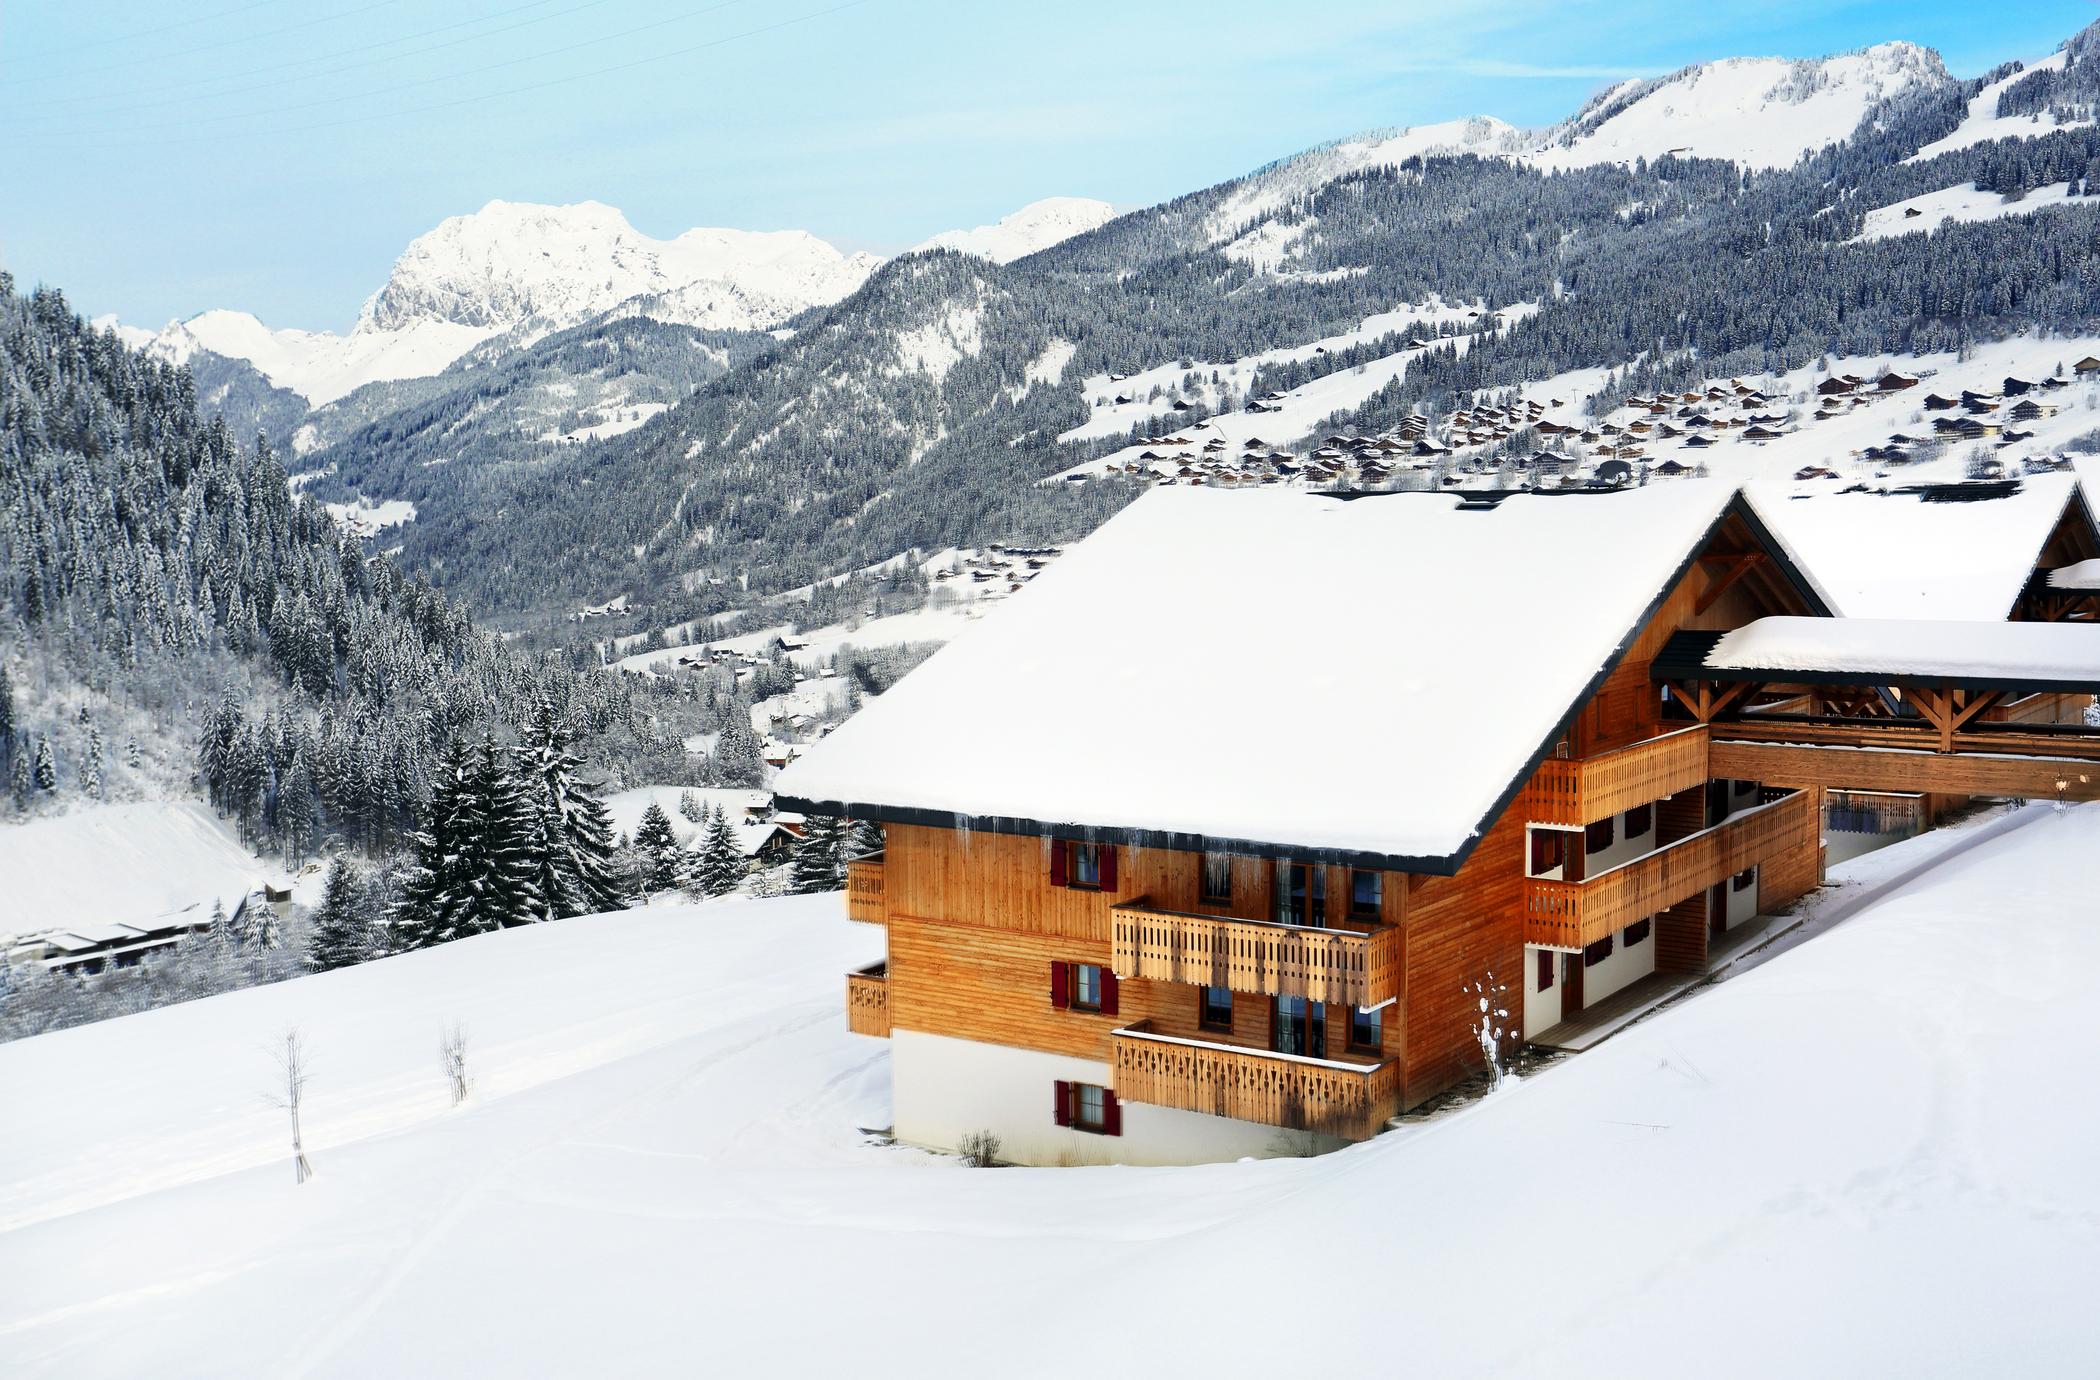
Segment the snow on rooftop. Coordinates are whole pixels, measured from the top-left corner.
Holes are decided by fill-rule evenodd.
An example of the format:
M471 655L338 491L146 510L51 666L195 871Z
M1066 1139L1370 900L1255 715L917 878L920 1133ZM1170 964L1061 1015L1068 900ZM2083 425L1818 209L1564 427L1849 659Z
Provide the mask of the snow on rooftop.
M1460 512L1452 494L1387 494L1349 500L1294 491L1155 490L1125 510L961 641L947 647L787 768L776 787L784 797L1094 827L1168 831L1286 847L1445 859L1459 851L1732 499L1733 486L1689 480L1608 495L1513 496L1491 511Z
M2100 687L2100 631L2089 625L2065 623L1839 618L1764 617L1722 636L1706 656L1704 664L1715 669L1837 673L2018 682L2039 685L2070 683Z
M1834 493L1776 482L1747 485L1744 493L1759 516L1839 615L1852 618L1994 620L2007 618L2035 568L2036 562L2072 497L2076 480L2067 474L2026 478L2018 492L2001 498L1964 502L1926 502L1916 494Z

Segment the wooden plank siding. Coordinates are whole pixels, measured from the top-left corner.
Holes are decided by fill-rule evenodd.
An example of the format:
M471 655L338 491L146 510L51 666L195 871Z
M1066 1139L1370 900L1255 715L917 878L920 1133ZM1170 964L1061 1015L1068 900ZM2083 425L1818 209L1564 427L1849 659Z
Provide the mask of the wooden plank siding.
M881 854L873 857L850 860L846 866L846 899L848 918L854 921L884 925L888 921L884 882L884 861Z
M1520 1029L1523 985L1522 893L1525 879L1525 822L1520 810L1510 809L1490 829L1455 876L1416 878L1409 899L1404 948L1405 979L1399 1023L1405 1035L1397 1051L1390 1028L1386 1037L1388 1053L1401 1060L1401 1107L1413 1107L1481 1071L1485 1063L1474 1032L1478 1022L1477 997L1467 990L1470 983L1490 978L1506 987L1507 1025Z
M1713 771L1772 785L1959 796L2008 796L2026 798L2077 800L2100 799L2100 761L2059 757L2022 757L1959 752L1952 754L1864 748L1833 751L1823 747L1785 743L1716 740L1712 751Z

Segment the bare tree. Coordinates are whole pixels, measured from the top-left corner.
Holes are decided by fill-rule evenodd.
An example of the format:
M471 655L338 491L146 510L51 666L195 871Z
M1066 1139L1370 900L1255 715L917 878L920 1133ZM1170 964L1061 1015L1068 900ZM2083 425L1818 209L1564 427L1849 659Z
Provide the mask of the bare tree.
M1502 1024L1510 1015L1504 1005L1508 988L1488 969L1483 978L1467 984L1464 990L1468 996L1474 998L1480 1022L1472 1030L1482 1051L1489 1071L1491 1089L1500 1086L1506 1074L1502 1052L1502 1041L1513 1033Z
M987 1129L967 1133L959 1140L958 1151L967 1166L980 1168L995 1167L999 1162L998 1157L1001 1147L1001 1139L995 1134Z
M466 1100L471 1089L467 1069L468 1037L463 1023L455 1023L441 1030L440 1047L441 1065L452 1095L452 1105L456 1107Z
M301 1117L304 1091L308 1076L308 1054L300 1030L295 1026L287 1031L276 1057L280 1078L277 1089L268 1095L269 1102L289 1113L295 1168L295 1182L302 1184L315 1174L304 1150Z

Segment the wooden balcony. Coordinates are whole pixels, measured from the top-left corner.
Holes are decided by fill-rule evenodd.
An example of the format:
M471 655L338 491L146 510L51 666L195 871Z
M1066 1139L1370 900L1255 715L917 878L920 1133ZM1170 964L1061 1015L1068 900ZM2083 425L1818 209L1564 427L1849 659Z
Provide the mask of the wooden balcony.
M1120 1100L1238 1119L1354 1140L1373 1137L1395 1110L1399 1086L1397 1064L1314 1059L1158 1035L1144 1021L1113 1034L1114 1089Z
M886 926L888 917L885 893L883 854L876 855L850 860L846 866L846 889L847 911L850 920Z
M1794 792L1578 883L1532 877L1526 880L1526 943L1569 950L1584 947L1632 923L1699 895L1706 888L1792 848L1815 846L1820 824L1813 794Z
M886 963L878 963L847 976L847 1010L849 1031L885 1039L891 1036L891 1024L888 1004Z
M1547 759L1533 775L1526 794L1526 816L1534 823L1581 827L1702 784L1708 779L1708 733L1704 725L1687 728L1583 759Z
M1313 928L1219 916L1162 911L1140 898L1112 909L1113 968L1118 977L1225 988L1252 994L1298 996L1329 1003L1371 1007L1398 995L1401 974L1400 935L1392 926Z

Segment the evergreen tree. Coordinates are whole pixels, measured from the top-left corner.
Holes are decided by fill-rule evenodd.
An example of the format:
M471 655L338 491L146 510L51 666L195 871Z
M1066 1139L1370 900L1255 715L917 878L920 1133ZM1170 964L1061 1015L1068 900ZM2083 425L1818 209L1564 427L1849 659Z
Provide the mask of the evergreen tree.
M717 741L712 758L712 774L715 784L734 787L758 787L764 783L764 765L759 744L750 727L747 713L740 703L731 703L726 709L726 720Z
M484 739L469 778L472 808L480 829L466 837L460 883L449 897L456 917L455 926L463 933L478 933L532 923L545 917L544 903L535 880L543 835L539 816L509 768L508 759L491 736Z
M322 902L314 916L307 958L308 966L317 971L349 966L375 957L380 944L366 902L366 889L358 872L345 857L337 856L331 863L325 880Z
M840 828L837 820L826 816L811 816L806 820L805 831L794 851L790 875L790 893L800 895L837 890L843 883Z
M734 830L724 810L718 803L708 821L700 848L695 880L699 889L709 896L722 896L734 891L746 875L746 864Z
M460 878L460 855L463 837L478 831L479 821L472 817L467 778L469 763L465 744L455 739L446 749L433 782L431 797L420 828L410 836L410 853L389 919L396 943L402 949L422 948L460 937L463 932L451 928L450 898Z
M4 663L0 663L0 768L11 772L16 754L15 738L17 726L13 683Z
M633 846L642 859L644 889L650 893L678 886L683 877L685 859L668 816L657 802L651 800L634 835Z
M705 825L708 820L708 813L692 790L688 789L681 792L678 805L679 813L690 822L699 825Z
M547 919L598 913L621 908L628 903L628 893L620 876L610 815L595 793L576 778L579 763L550 703L539 703L520 750L521 769L535 798L540 838L535 854L537 886Z
M81 790L90 797L99 799L102 794L102 778L103 744L99 725L90 728L89 743L82 762L79 779Z
M33 781L36 789L45 792L55 791L58 783L57 770L48 736L40 739L34 756Z

